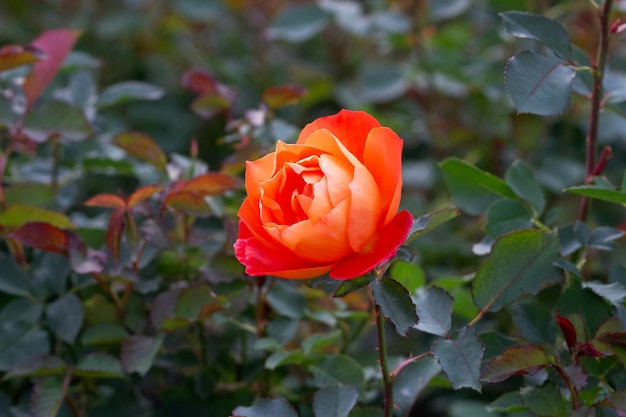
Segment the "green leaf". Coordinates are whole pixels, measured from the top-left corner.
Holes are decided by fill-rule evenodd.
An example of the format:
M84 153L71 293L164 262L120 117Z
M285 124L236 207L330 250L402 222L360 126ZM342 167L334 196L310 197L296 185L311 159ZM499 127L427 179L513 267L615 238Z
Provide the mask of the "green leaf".
M46 310L46 316L48 324L52 330L60 339L69 343L73 343L82 325L84 317L83 307L79 298L74 293L67 293L47 305Z
M566 188L564 191L572 194L581 195L609 202L620 204L626 204L626 192L614 190L603 188L593 185L585 185L583 186L578 186Z
M295 43L303 42L319 34L326 26L330 20L330 16L315 4L308 4L306 5L288 5L282 8L280 12L270 26L267 33L270 39L279 39Z
M578 281L573 281L570 286L566 288L561 295L555 309L560 314L571 319L574 314L579 317L584 317L585 331L578 331L583 335L581 336L594 334L597 328L606 320L611 316L611 309L605 300L588 288L583 288Z
M485 367L482 377L482 381L488 383L495 383L503 381L514 375L528 374L533 375L539 370L553 363L554 358L550 355L546 353L542 347L533 345L524 345L522 346L514 346L507 349L499 356L492 359Z
M127 102L139 100L159 100L164 94L164 89L148 83L136 81L124 81L106 87L100 94L97 101L96 106L99 109L115 106Z
M149 371L156 356L163 343L164 338L164 334L160 334L155 337L151 337L142 335L134 335L127 339L122 346L121 359L122 365L126 373L138 372L142 377Z
M452 321L452 310L453 298L448 292L441 288L437 287L432 287L427 290L421 289L417 294L414 300L419 321L415 327L424 332L445 337L450 329Z
M23 298L12 300L5 305L0 312L0 326L12 322L21 322L31 324L37 323L41 317L44 308L39 304L29 299Z
M206 284L202 284L189 287L182 291L178 297L174 310L174 316L191 320L196 320L204 307L216 301L212 291Z
M90 346L108 344L118 344L128 337L128 332L120 325L112 323L101 323L87 328L83 333L80 340L83 345Z
M493 245L489 259L480 267L472 284L472 292L475 304L480 308L492 311L497 311L524 294L535 294L544 287L562 280L562 272L553 265L560 257L558 242L556 236L538 230L530 229L511 233L500 238Z
M403 261L395 261L391 267L389 273L392 278L397 281L409 291L409 293L414 293L419 288L424 286L425 282L425 274L421 267L412 263Z
M109 354L101 352L93 352L80 359L73 373L76 376L90 378L123 378L122 368L119 360Z
M48 353L50 348L48 333L34 325L21 322L13 322L0 327L0 340L4 341L0 345L0 371L9 371L22 362L29 360L37 356Z
M555 342L557 331L553 315L544 305L534 301L518 302L512 306L512 318L518 333L525 340L534 344L544 344L553 345Z
M44 142L54 136L61 136L76 141L85 139L93 133L92 128L81 109L62 101L47 101L40 107L35 107L27 113L24 122L24 130L30 139L38 143Z
M363 67L359 76L358 93L362 101L366 103L383 103L398 99L404 95L410 86L404 73L404 70L397 65L371 64L366 63Z
M540 215L543 211L545 207L545 199L544 194L539 184L531 167L526 163L516 159L506 172L505 177L506 182L511 188L517 196L531 204L536 214Z
M465 326L454 335L454 338L437 340L432 348L432 354L436 358L452 384L453 388L457 390L464 387L468 387L479 391L481 390L480 377L480 365L483 355L485 349L482 343L475 333L473 328Z
M626 410L626 389L622 389L620 390L614 391L610 396L608 400L613 406L621 410Z
M446 207L423 215L414 220L409 236L406 241L405 244L409 243L421 236L431 231L441 225L457 217L461 214L461 211L455 208Z
M315 417L347 417L356 403L358 396L357 390L351 386L346 386L336 385L323 388L314 394L313 403L313 409Z
M528 409L523 405L520 396L518 392L507 392L499 397L488 405L485 409L493 414L498 412L505 413L514 413L524 411Z
M348 356L344 355L334 355L325 357L324 359L309 366L309 370L313 373L314 378L313 383L316 387L321 388L334 385L351 385L360 390L364 387L365 381L364 369L355 360Z
M277 351L268 356L265 362L266 369L273 370L281 366L296 364L300 365L309 361L309 357L305 354L299 349L288 351Z
M505 29L513 36L520 38L532 39L541 42L550 48L563 59L568 60L571 56L571 44L567 33L563 27L556 21L543 16L515 11L500 13Z
M75 229L75 227L68 217L60 213L33 206L31 206L20 204L14 204L1 213L0 214L0 225L5 227L16 228L30 222L43 222L62 229Z
M395 326L396 330L400 335L405 336L410 328L417 323L418 319L414 305L408 292L401 284L391 278L375 279L369 285L372 290L374 299L376 303L380 308L383 315L391 320Z
M470 214L475 215L483 214L490 205L496 200L503 197L508 198L515 199L516 195L511 189L503 180L468 163L460 159L452 157L443 161L440 165L450 192L455 203L464 211Z
M63 385L63 380L59 378L46 378L46 379L36 384L31 395L30 404L30 410L33 417L52 417L56 416L62 404L67 387Z
M304 295L298 291L297 287L293 285L293 283L281 281L277 281L273 286L267 298L267 300L271 306L275 309L277 313L281 314L286 317L294 319L299 319L303 317L306 305L306 301Z
M593 230L589 238L588 244L592 247L600 250L611 251L617 249L617 245L612 242L624 236L624 232L622 230L606 226L602 226Z
M528 228L532 226L532 219L530 214L524 206L524 205L517 201L508 199L503 199L495 202L488 208L487 215L487 221L485 229L489 235L496 237L516 230Z
M401 415L407 415L422 390L426 388L431 380L440 373L441 368L436 359L428 356L406 366L396 377L393 384L393 389L394 405L401 411Z
M519 391L523 402L529 410L537 415L546 416L555 416L560 415L561 406L563 400L557 388L552 385L547 385L540 387L524 387Z
M29 294L28 280L24 271L20 268L12 257L4 253L0 253L0 271L3 271L0 275L0 291L5 292L3 293L19 296L25 296Z
M316 333L306 338L302 343L302 347L306 355L309 355L313 353L320 353L326 348L330 346L336 346L340 345L342 332L338 329L329 333Z
M338 298L344 297L349 294L362 288L368 285L374 278L371 274L368 274L354 279L343 281L342 280L340 284L333 294L333 297Z
M356 406L352 411L348 417L384 417L384 411L382 408L374 407L368 407Z
M614 306L619 307L624 305L624 300L626 297L626 287L616 282L607 284L597 281L593 281L589 282L583 282L581 287L589 289L606 300Z
M242 406L235 408L231 414L238 417L298 417L298 415L294 408L284 399L280 398L281 399L264 399L258 400L250 407L242 407Z
M15 367L9 372L5 374L3 379L8 379L18 377L49 376L52 375L61 375L65 373L67 368L66 362L56 356L45 354L24 362L22 362Z
M535 114L543 116L555 116L561 114L568 107L570 100L572 81L576 73L572 66L566 65L560 59L553 57L547 57L528 50L518 53L508 60L505 69L505 78L507 89L518 112Z

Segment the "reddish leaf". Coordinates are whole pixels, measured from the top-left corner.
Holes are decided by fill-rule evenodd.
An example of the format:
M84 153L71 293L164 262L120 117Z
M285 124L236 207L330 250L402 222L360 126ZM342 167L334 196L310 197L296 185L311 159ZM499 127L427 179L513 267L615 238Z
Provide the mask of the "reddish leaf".
M36 48L31 46L11 45L6 45L0 49L0 71L2 71L24 65L31 64L45 58L45 54Z
M125 225L125 218L126 210L123 208L116 208L113 212L109 222L106 234L106 243L115 261L119 261L121 241Z
M24 244L41 250L66 254L68 253L69 240L68 239L68 232L44 222L31 222L23 225L18 228L11 233L10 237L19 241Z
M300 98L306 94L306 90L300 86L289 84L286 85L270 87L263 92L262 100L271 108L277 108L296 103Z
M568 347L571 350L576 346L577 342L577 334L574 326L571 321L558 313L555 313L556 320L563 334Z
M592 343L585 343L581 345L580 351L580 355L584 356L593 357L604 357L604 354L597 349L596 349Z
M76 41L80 35L80 31L65 29L58 29L45 32L36 39L31 45L46 54L46 59L40 61L34 64L33 68L26 78L24 85L24 89L27 99L27 103L29 107L43 92L55 76L67 55L70 53Z
M212 75L205 71L193 69L194 70L189 70L184 73L181 82L182 86L189 89L198 95L210 94L216 94L218 91L218 82Z
M216 115L229 109L230 103L227 98L215 93L207 93L196 98L191 104L191 108L194 113L203 118L208 119Z
M161 149L151 137L145 134L138 132L126 132L117 135L113 140L113 144L123 149L131 155L137 158L153 165L160 170L164 170L167 162L165 153Z
M92 197L85 202L84 205L93 207L118 208L125 208L127 205L126 201L122 198L116 195L112 194L99 194Z
M153 185L141 187L134 192L130 195L127 201L128 208L131 209L152 196L153 195L161 190L164 187Z
M179 181L174 187L173 191L186 191L195 193L203 196L216 195L221 194L227 191L235 188L240 185L240 181L236 177L216 172L211 172L192 179Z
M524 345L522 346L514 346L505 350L502 355L494 358L487 364L483 373L482 378L483 382L490 383L495 383L500 382L514 375L534 374L539 370L553 363L553 357L545 352L542 347L531 345Z
M203 196L196 193L185 191L176 191L168 194L167 198L165 200L165 204L172 208L183 211L189 212L200 215L205 214L210 214L211 211Z

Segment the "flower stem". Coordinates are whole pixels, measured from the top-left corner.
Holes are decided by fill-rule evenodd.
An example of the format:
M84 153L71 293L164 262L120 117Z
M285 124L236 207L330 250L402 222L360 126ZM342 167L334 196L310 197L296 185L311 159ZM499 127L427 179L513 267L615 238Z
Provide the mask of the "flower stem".
M603 82L609 46L610 28L610 16L613 4L613 0L605 0L603 5L598 8L600 23L599 43L596 58L596 62L592 65L593 82L591 96L591 108L589 118L589 129L586 140L586 178L585 182L590 182L594 174L594 168L596 165L596 150L598 134L599 119L603 95ZM579 214L579 220L583 222L587 220L589 209L589 200L585 195L580 199Z
M385 410L384 417L393 417L393 394L392 379L388 367L386 343L385 332L384 328L385 320L380 307L376 303L375 308L378 337L379 351L379 360L383 378L384 390L384 408Z

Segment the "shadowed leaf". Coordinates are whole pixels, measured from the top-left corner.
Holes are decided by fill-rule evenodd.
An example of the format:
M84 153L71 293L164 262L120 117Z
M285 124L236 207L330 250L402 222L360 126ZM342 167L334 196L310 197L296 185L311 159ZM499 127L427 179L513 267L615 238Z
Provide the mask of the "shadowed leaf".
M69 343L73 343L83 323L84 315L82 304L80 299L74 293L68 293L53 301L47 305L46 312L47 323L55 334L61 339Z
M418 322L418 317L416 313L415 307L407 290L401 284L394 280L389 278L372 280L369 285L372 290L374 299L376 303L380 308L383 315L391 320L395 326L396 330L400 335L405 336L410 328Z
M448 292L438 287L432 287L427 290L421 289L417 294L414 300L419 321L415 327L424 332L445 337L450 329L452 321L452 307L453 299Z
M423 215L414 220L409 236L405 243L408 244L422 235L427 233L441 225L457 217L461 214L461 211L455 208L447 207Z
M406 415L410 410L413 404L418 397L421 391L426 388L431 380L441 372L441 367L435 358L429 357L425 357L406 366L398 375L395 379L393 384L394 394L394 402L397 407L404 412L402 415Z
M4 341L0 345L0 371L6 371L13 369L15 365L38 356L49 352L49 337L48 333L35 325L21 322L15 322L10 326L6 326L0 327L0 340Z
M94 378L123 378L122 368L118 359L109 354L101 352L93 352L80 359L73 373L74 375L83 377Z
M110 107L132 101L139 100L159 100L164 94L163 89L154 85L148 83L137 81L124 81L106 87L101 93L96 104L99 109Z
M510 12L501 13L505 29L512 35L521 38L533 39L542 43L549 47L559 55L563 59L569 59L571 55L571 46L568 34L565 30L557 21L538 15L515 11Z
M347 417L350 412L356 403L358 396L357 390L351 386L345 386L337 385L323 388L314 394L313 403L313 409L315 417Z
M294 408L284 399L265 399L257 400L252 406L248 407L239 406L232 412L232 416L241 417L298 417L298 415Z
M141 335L134 335L127 339L122 346L121 360L125 373L130 373L136 372L143 376L149 371L156 355L163 344L164 335L160 333L157 337L152 337Z
M56 356L45 354L21 363L16 366L9 372L7 372L3 378L4 380L17 377L49 376L54 375L60 375L66 373L67 365L64 360Z
M56 416L62 404L67 387L64 386L63 381L59 378L46 378L36 384L31 395L30 402L30 410L33 417L49 417Z
M473 328L466 326L457 332L452 339L440 339L433 345L432 352L451 382L454 389L459 389L464 387L468 387L479 391L481 390L480 377L480 366L485 348L480 340L476 335Z

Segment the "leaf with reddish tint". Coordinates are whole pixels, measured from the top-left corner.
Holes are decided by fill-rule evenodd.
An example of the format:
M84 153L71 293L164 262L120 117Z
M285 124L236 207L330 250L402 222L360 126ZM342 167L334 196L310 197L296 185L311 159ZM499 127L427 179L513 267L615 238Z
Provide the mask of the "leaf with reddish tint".
M31 222L23 225L11 233L10 237L19 241L24 244L41 250L60 253L67 255L69 243L67 232L61 229L44 222Z
M125 225L125 218L126 210L122 208L118 208L114 210L109 222L106 234L106 243L115 261L118 261L120 256L120 250L121 240Z
M85 202L84 205L92 207L116 208L125 208L127 204L125 200L121 197L113 194L99 194L93 197L92 197Z
M138 132L125 132L117 135L113 140L113 144L123 149L131 155L143 161L150 163L160 170L164 170L167 162L165 153L161 149L151 137L145 134Z
M567 345L570 350L576 345L577 341L577 335L576 330L574 326L570 320L563 316L558 313L555 313L556 320L563 334L566 341Z
M161 186L151 185L147 186L141 187L131 194L127 202L128 208L131 209L152 196L153 195L158 192L164 187Z
M170 207L175 209L192 213L196 215L206 215L211 213L211 210L204 197L196 193L184 191L179 191L170 193L165 200L165 204Z
M211 93L216 94L218 90L218 82L212 75L207 72L202 70L193 69L185 72L182 77L181 84L183 87L189 89L197 95L202 95Z
M27 46L15 45L7 45L0 48L0 71L15 68L24 65L31 64L45 58L45 55L38 49L28 45Z
M486 383L497 383L516 375L534 374L541 369L553 363L554 358L545 352L541 347L533 345L525 345L523 346L514 346L507 349L499 356L492 359L486 366L481 379Z
M274 109L296 103L300 98L306 94L306 90L298 85L288 84L287 85L275 86L269 88L264 91L262 97L263 100L269 107Z
M32 71L27 76L23 86L27 101L29 107L43 92L56 75L63 62L72 49L76 41L80 35L80 31L65 29L58 29L45 32L36 39L31 45L40 50L46 55L46 59L40 61L34 64Z
M191 104L191 108L194 113L203 118L208 119L216 115L229 109L230 103L226 97L213 93L207 93L196 98Z
M184 182L179 182L180 185L176 186L176 191L186 191L196 193L203 196L217 195L233 189L239 186L240 182L238 178L228 175L216 172L212 172L197 177L190 180L184 180Z

